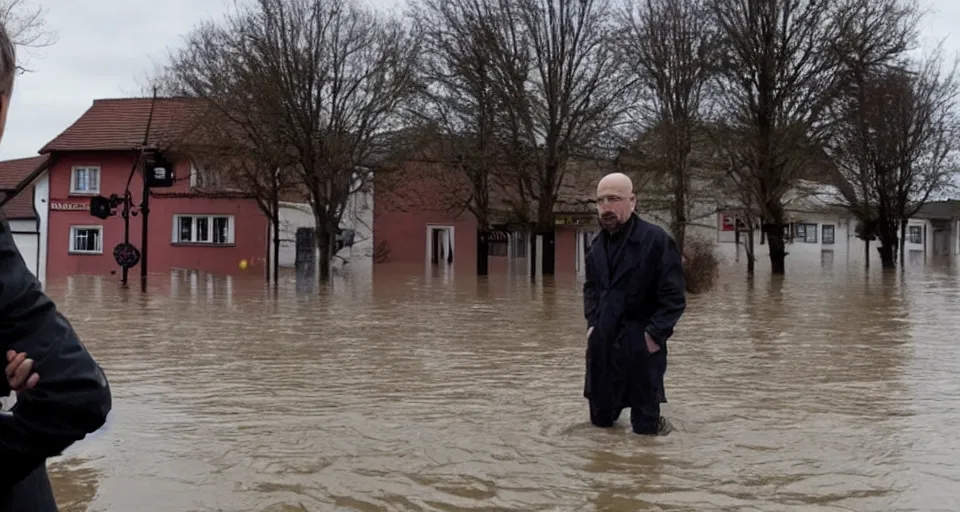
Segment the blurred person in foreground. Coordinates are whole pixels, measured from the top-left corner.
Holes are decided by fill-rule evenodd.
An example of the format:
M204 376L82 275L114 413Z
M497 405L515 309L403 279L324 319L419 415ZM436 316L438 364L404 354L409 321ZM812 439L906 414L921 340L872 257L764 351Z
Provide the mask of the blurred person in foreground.
M613 427L625 407L629 407L632 430L637 434L662 435L669 433L671 427L660 415L660 404L665 403L664 380L667 363L667 342L685 309L685 286L681 256L673 239L661 228L643 220L635 213L636 201L631 180L625 174L613 173L602 178L597 187L597 209L602 232L595 237L586 256L586 279L584 283L584 312L587 323L587 342L584 396L588 399L591 423L598 427Z
M16 246L8 223L4 218L0 223L0 340L7 362L5 379L0 380L0 398L16 393L12 407L0 413L0 512L57 512L57 507L46 469L46 458L57 456L74 443L102 427L112 406L110 389L102 370L84 347L71 325L58 311L54 303L45 295L37 278L30 272ZM15 49L5 29L0 25L0 140L3 136L16 72Z

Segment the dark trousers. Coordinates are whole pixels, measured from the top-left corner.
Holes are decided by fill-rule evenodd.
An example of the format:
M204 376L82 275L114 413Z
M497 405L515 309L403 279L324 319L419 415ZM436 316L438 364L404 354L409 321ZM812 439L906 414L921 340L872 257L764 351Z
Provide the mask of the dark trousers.
M41 465L26 477L10 489L0 493L0 512L58 512L57 506L45 465Z
M590 421L594 426L607 428L612 427L619 418L624 408L629 406L631 410L630 419L633 432L646 435L656 435L660 433L661 427L660 404L666 402L663 386L663 379L666 369L666 355L664 350L656 354L650 355L631 374L620 402L627 405L612 408L600 406L596 400L589 400Z
M630 420L633 432L637 434L652 435L660 434L661 425L660 406L659 399L654 401L636 405L631 405ZM622 414L623 407L608 409L599 409L592 400L589 404L590 408L590 420L594 426L606 428L612 427Z

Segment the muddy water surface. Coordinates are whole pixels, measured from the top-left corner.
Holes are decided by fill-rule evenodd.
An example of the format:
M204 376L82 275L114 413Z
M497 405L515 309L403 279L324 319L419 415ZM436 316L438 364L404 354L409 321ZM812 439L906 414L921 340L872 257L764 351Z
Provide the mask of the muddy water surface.
M258 281L179 275L156 277L148 295L120 289L113 279L75 278L48 287L106 370L116 395L109 426L50 463L58 497L64 511L527 510L802 510L927 511L960 509L960 439L955 430L960 421L960 282L955 269L918 268L897 276L800 268L781 281L761 275L751 284L733 269L711 294L693 299L672 343L666 411L677 430L666 438L640 438L629 434L626 412L614 432L589 428L581 392L584 351L582 304L575 281L559 279L539 286L497 277L484 282L392 270L336 281L333 291L304 296L289 281L274 295Z

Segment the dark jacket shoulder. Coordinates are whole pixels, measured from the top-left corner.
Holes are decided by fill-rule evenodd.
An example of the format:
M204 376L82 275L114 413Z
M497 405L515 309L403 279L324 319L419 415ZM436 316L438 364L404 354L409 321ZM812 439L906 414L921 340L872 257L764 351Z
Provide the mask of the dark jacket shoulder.
M83 344L71 324L58 310L55 304L43 291L39 282L27 267L15 244L8 222L2 221L0 225L0 343L4 355L8 349L22 352L35 361L34 369L41 378L34 388L19 393L11 414L0 414L0 458L5 462L0 468L0 488L22 478L48 457L57 455L72 444L103 426L112 407L111 392L104 373Z

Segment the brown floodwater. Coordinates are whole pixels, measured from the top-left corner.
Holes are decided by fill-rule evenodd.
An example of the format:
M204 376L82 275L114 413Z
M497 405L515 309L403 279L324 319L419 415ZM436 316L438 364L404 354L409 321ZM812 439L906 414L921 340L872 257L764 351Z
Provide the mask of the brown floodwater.
M114 410L107 426L49 463L61 510L133 512L359 510L769 510L956 511L960 503L960 440L955 430L960 417L960 271L930 266L885 275L880 271L797 268L781 281L760 272L752 283L737 269L726 269L715 291L692 299L671 344L665 411L676 430L661 439L631 435L626 412L614 431L590 428L581 391L585 348L581 295L572 278L537 284L496 276L483 281L392 269L337 279L329 291L304 294L289 279L274 294L256 278L244 280L185 274L153 277L150 294L121 289L114 278L76 277L48 288L107 372L114 392Z

